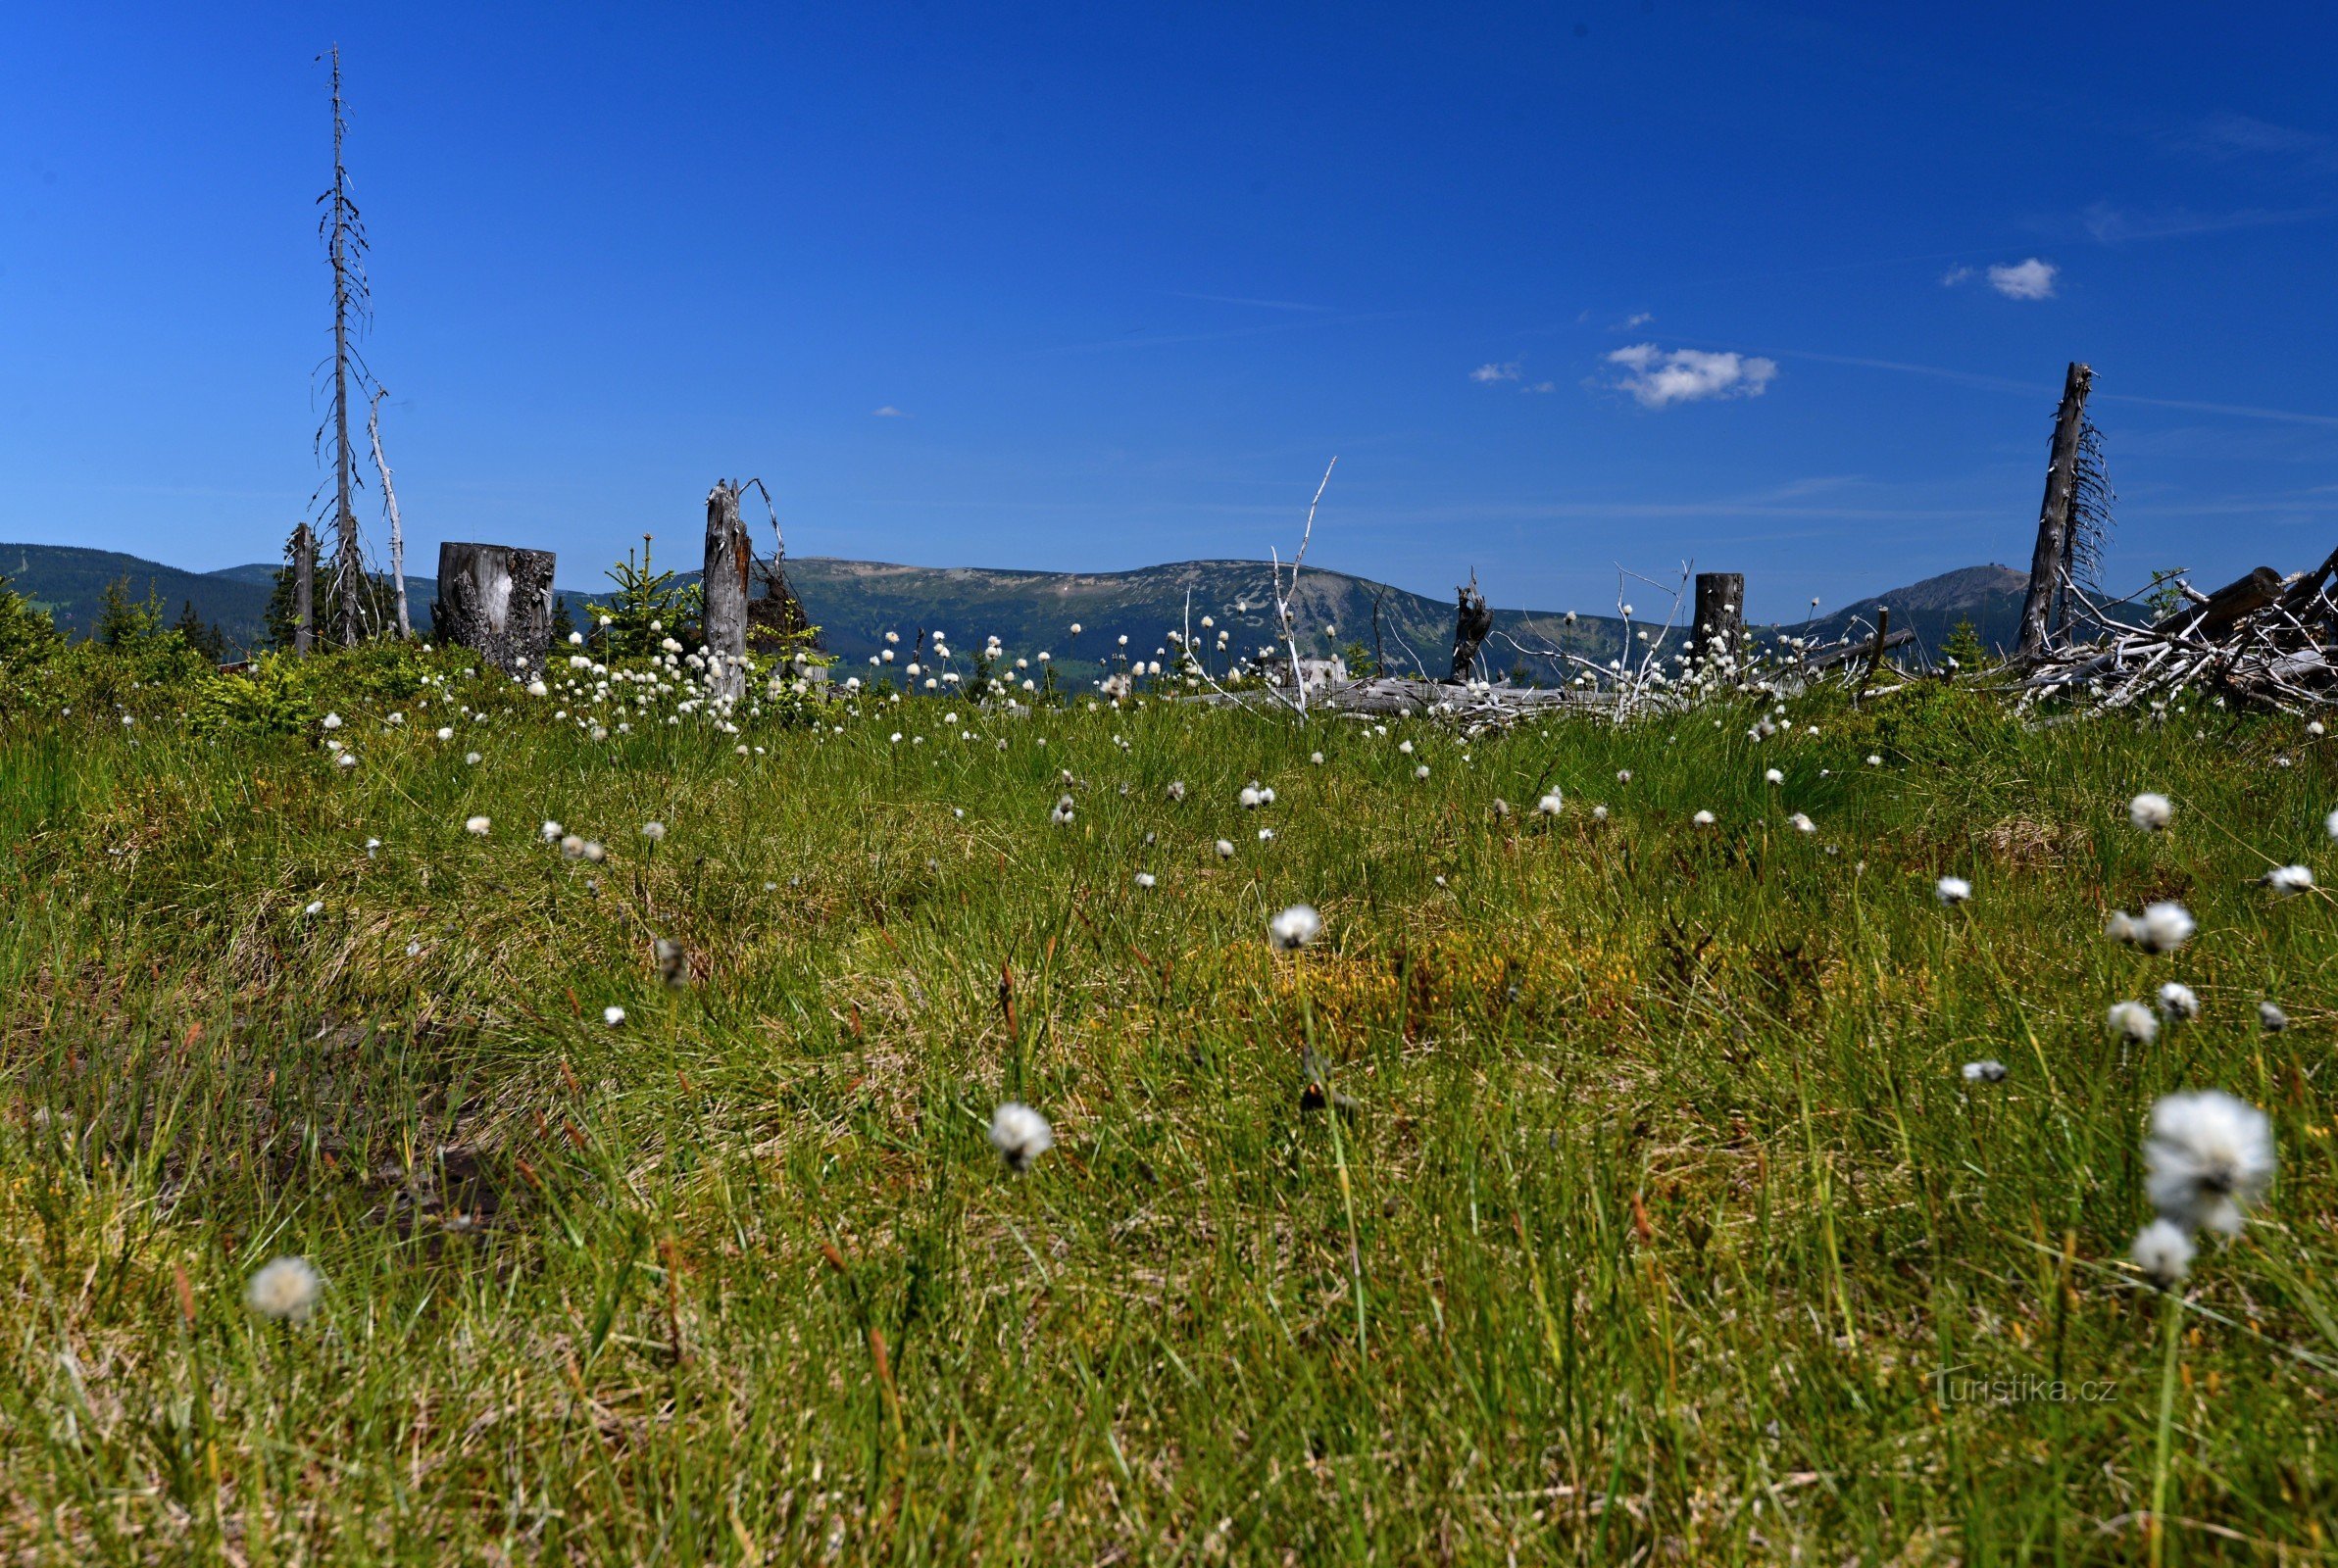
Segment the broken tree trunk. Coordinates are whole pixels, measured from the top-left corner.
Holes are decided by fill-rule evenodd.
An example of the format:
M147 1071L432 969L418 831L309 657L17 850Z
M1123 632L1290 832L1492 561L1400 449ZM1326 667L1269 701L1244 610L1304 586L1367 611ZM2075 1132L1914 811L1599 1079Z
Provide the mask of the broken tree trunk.
M1735 655L1743 646L1743 573L1725 572L1703 572L1695 576L1693 636L1690 641L1691 658L1701 662L1712 662L1716 654Z
M2192 635L2205 640L2216 639L2244 617L2281 598L2284 584L2280 576L2269 567L2261 566L2246 576L2153 624L2149 630L2160 636Z
M711 695L723 702L735 702L744 692L750 582L754 564L750 541L740 516L741 485L722 480L709 490L703 578L702 625Z
M2073 361L2068 367L2050 450L2050 461L2017 647L2017 657L2025 662L2037 660L2046 650L2053 611L2062 596L2069 559L2072 499L2075 493L2084 406L2091 387L2091 368Z
M1493 618L1472 571L1470 583L1458 589L1457 618L1450 678L1453 682L1465 682L1471 677L1478 650L1493 628Z
M551 552L474 543L448 542L441 545L438 572L438 600L433 612L434 634L442 643L470 648L509 674L541 673L551 638L556 556Z
M294 652L304 656L314 648L314 587L316 557L315 535L306 521L296 526L291 546L294 579L293 587Z

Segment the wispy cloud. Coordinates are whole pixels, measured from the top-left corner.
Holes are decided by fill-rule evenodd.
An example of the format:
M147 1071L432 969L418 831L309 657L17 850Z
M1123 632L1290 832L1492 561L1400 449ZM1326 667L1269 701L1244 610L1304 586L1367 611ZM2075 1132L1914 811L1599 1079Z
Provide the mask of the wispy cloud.
M2328 217L2336 209L2326 206L2280 209L2251 208L2222 213L2200 213L2176 207L2136 214L2102 201L2091 205L2082 216L2088 234L2098 242L2109 245L2292 224Z
M1992 266L1987 269L1987 278L1992 288L2007 298L2025 301L2043 300L2054 296L2059 269L2054 265L2033 257L2016 264Z
M1623 369L1616 385L1632 396L1644 409L1659 410L1682 403L1761 395L1777 373L1777 365L1770 359L1734 352L1712 352L1693 349L1661 350L1654 343L1640 343L1608 354L1607 362Z
M1610 330L1622 331L1634 330L1653 321L1655 318L1651 312L1639 312L1631 315L1612 326Z
M2272 123L2247 115L2229 112L2213 115L2161 138L2166 146L2211 163L2256 158L2296 160L2327 167L2338 167L2338 144L2326 135Z
M909 416L905 412L889 404L871 411L874 416L888 418L900 418Z
M1945 287L1957 286L1970 279L1975 273L1975 269L1967 265L1960 265L1950 269L1941 278L1941 284Z
M1296 313L1327 314L1336 308L1323 305L1240 296L1230 296L1175 290L1163 291L1171 297L1203 302Z
M1469 372L1469 379L1480 384L1493 384L1518 380L1521 375L1521 365L1517 362L1496 363L1489 362L1481 365Z

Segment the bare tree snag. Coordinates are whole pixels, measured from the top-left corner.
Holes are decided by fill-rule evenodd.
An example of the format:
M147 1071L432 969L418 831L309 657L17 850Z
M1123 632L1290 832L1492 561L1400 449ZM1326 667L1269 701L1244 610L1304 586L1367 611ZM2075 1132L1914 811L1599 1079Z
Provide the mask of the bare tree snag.
M1472 572L1469 583L1457 589L1457 619L1450 677L1452 682L1467 682L1471 676L1478 650L1493 628L1493 617Z
M1880 606L1878 611L1872 656L1859 680L1852 702L1856 708L1863 702L1869 684L1880 670L1889 642L1890 612L1888 606Z
M337 44L331 51L334 172L332 185L322 199L328 204L323 221L334 283L332 404L330 418L334 436L336 488L334 519L336 538L333 578L336 635L341 646L354 646L362 636L361 593L364 575L357 519L352 506L353 465L349 425L349 387L352 366L350 323L352 315L367 309L360 267L365 244L343 159L345 118Z
M433 613L435 634L442 643L470 648L509 674L542 673L545 656L550 646L556 556L550 552L473 543L447 542L441 545L438 572L439 598Z
M374 462L381 480L385 512L389 525L390 566L394 595L398 636L402 640L411 640L412 632L406 576L404 569L404 544L401 519L394 492L391 473L383 452L379 429L378 411L380 402L387 395L386 388L375 386L369 411L369 433Z
M2071 555L2071 509L2078 478L2078 462L2085 405L2093 375L2090 367L2073 361L2068 367L2050 452L2050 460L2016 653L2020 661L2034 661L2046 652L2053 612L2065 592Z
M314 530L304 521L295 527L291 545L293 583L294 652L304 656L314 649L314 582L317 551Z
M1743 606L1744 574L1729 572L1700 572L1694 580L1694 619L1690 650L1696 661L1712 662L1716 654L1734 655L1742 649L1744 625Z
M708 493L702 594L702 632L708 663L711 695L724 701L735 701L744 693L750 583L755 565L750 540L739 514L742 486L732 481L719 481Z

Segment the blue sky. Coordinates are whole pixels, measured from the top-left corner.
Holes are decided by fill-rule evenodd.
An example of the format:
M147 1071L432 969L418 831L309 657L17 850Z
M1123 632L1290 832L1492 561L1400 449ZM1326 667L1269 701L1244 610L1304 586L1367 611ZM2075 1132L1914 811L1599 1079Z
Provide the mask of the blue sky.
M1326 459L1339 456L1310 560L1442 595L1474 565L1499 603L1596 610L1616 597L1616 569L1742 568L1754 613L1775 616L1983 560L2025 564L2064 365L2090 360L2120 511L2112 576L2309 565L2338 541L2338 22L2326 8L1749 6L1634 1L1549 7L702 7L689 20L592 7L25 8L0 30L0 539L108 545L201 569L274 556L321 477L311 447L329 301L312 202L329 173L322 48L342 45L377 315L364 350L390 393L383 427L419 570L449 536L553 547L579 587L645 531L694 561L704 490L717 475L763 475L779 498L791 552L950 564L1099 569L1289 547Z

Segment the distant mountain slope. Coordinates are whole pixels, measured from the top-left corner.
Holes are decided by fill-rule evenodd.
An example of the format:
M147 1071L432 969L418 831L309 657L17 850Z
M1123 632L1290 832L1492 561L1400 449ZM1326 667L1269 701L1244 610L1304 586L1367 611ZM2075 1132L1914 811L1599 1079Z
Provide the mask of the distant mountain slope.
M0 544L0 572L16 590L51 613L60 629L75 637L87 637L94 629L107 584L126 580L130 597L143 600L150 591L161 605L166 622L176 621L188 601L205 620L222 628L231 645L244 648L262 640L270 585L183 570L124 554L77 547Z
M1214 650L1219 630L1229 632L1229 652L1246 656L1274 638L1272 588L1268 564L1239 561L1182 562L1119 572L1076 573L906 565L815 557L788 561L788 575L830 650L856 665L884 647L883 634L946 631L957 648L970 653L994 634L1018 657L1050 651L1070 676L1090 676L1125 645L1130 658L1155 658L1169 629L1190 626L1197 643ZM257 646L276 565L259 563L197 574L118 553L57 546L0 545L0 571L75 635L87 635L106 583L126 578L135 596L152 588L172 619L188 600L238 646ZM1326 569L1302 570L1293 606L1306 654L1377 647L1391 667L1445 672L1455 616L1454 603ZM1965 567L1873 597L1779 631L1833 637L1890 605L1894 625L1915 628L1926 649L1936 649L1960 619L1971 618L1985 643L2012 646L2026 576L2003 565ZM1602 662L1623 653L1626 630L1614 616L1567 616L1556 612L1498 610L1485 657L1498 673L1520 667L1529 677L1551 682L1572 671L1561 661L1519 653L1554 646ZM433 578L409 575L409 596L417 625L426 628L437 586ZM561 589L578 625L588 624L587 602L608 590Z

